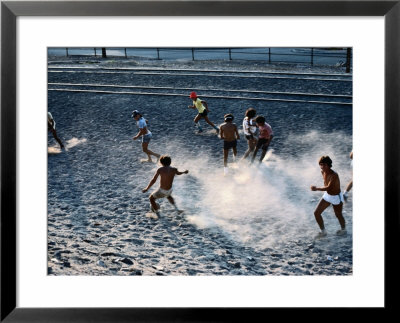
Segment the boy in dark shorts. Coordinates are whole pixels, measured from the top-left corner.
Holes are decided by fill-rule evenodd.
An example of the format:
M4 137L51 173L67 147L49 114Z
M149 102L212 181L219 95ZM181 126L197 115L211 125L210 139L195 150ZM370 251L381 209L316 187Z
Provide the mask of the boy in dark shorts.
M257 116L255 120L260 132L253 154L251 163L252 162L253 163L259 149L262 148L262 152L259 161L259 163L261 163L265 156L269 146L273 137L273 132L271 126L267 123L266 122L264 117L262 116Z
M228 171L227 162L228 158L229 151L232 147L234 159L235 160L237 153L237 141L240 137L238 131L237 125L233 123L234 117L232 114L226 114L224 117L225 123L220 125L220 136L224 141L224 146L223 150L224 154L224 174L226 175Z
M166 197L170 203L174 206L178 213L184 212L178 209L172 196L172 186L175 175L188 174L188 170L181 172L176 168L170 167L171 163L171 159L168 155L164 155L160 157L160 162L162 165L156 172L154 176L150 182L147 187L142 190L143 193L147 192L150 187L157 181L158 176L160 176L160 187L150 195L149 200L150 198L151 210L156 214L155 218L158 218L159 214L159 210L160 206L156 203L156 199L164 198Z
M311 191L323 191L325 192L320 201L317 207L314 212L315 218L321 230L316 238L323 237L327 235L325 228L323 219L321 215L324 210L331 205L333 206L334 212L339 222L341 229L337 231L337 235L342 235L346 234L346 229L345 220L342 214L343 202L343 195L340 188L340 182L338 174L331 169L332 165L332 161L329 156L322 156L319 160L319 164L323 178L324 182L324 186L322 187L311 186Z
M199 134L203 131L199 123L200 120L203 119L216 130L217 134L219 133L219 129L209 120L207 115L209 111L208 106L206 101L200 99L195 92L191 92L190 97L193 101L193 105L187 107L189 108L198 110L198 113L194 119L195 125L198 129Z

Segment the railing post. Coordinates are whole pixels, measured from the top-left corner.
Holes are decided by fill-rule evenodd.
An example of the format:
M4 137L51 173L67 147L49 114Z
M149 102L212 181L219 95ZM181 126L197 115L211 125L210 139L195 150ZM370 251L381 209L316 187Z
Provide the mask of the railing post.
M68 58L69 55L68 48L66 48L66 55Z
M229 48L229 60L232 60L231 52L231 48Z
M347 48L346 63L346 73L350 73L350 71L351 63L350 65L351 59L351 50L352 50L351 48Z
M102 48L102 58L107 58L106 52L106 48Z
M268 48L268 62L271 63L271 48Z
M314 48L311 48L311 66L315 65L314 64Z
M127 58L127 48L124 48L125 54L125 58Z
M98 49L94 48L94 54L96 58L97 56L97 50Z
M160 60L160 52L159 54L160 51L158 47L157 50L157 59Z
M194 61L195 60L194 55L194 48L192 48L192 60Z

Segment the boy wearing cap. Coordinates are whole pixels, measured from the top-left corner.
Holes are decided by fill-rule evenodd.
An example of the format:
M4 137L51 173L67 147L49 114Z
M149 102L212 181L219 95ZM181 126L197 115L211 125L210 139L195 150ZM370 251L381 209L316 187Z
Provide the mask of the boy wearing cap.
M226 114L224 117L225 123L220 125L220 136L224 141L223 151L224 153L224 174L226 175L228 171L227 163L229 151L232 147L233 152L234 160L236 159L237 151L237 141L240 137L238 131L237 125L233 123L234 117L232 114Z
M178 169L170 166L171 164L171 159L168 155L164 155L160 157L160 162L162 165L156 172L153 178L149 183L147 187L142 190L143 193L147 192L150 187L157 181L158 176L160 176L160 187L150 195L149 200L150 198L151 210L157 215L156 219L159 215L159 210L160 206L156 203L155 199L166 198L171 203L178 212L179 213L184 212L178 209L172 196L172 186L175 175L189 174L187 169L183 172L178 171Z
M190 97L193 101L193 105L187 107L189 108L198 110L198 113L194 119L195 125L198 129L199 134L203 131L199 123L199 119L203 119L217 131L217 135L219 133L219 129L209 120L207 115L209 111L208 106L206 101L200 99L195 92L191 92Z
M342 214L343 202L343 196L340 189L340 184L339 175L331 169L332 165L332 161L329 156L322 156L319 160L319 164L323 178L324 182L324 186L322 187L311 186L311 191L323 191L325 192L320 201L317 207L314 212L315 218L321 230L317 237L317 238L326 236L326 233L323 219L321 215L324 210L332 204L335 214L339 222L341 229L337 231L337 235L342 235L346 234L345 220Z
M264 117L262 116L257 116L255 120L256 124L259 129L259 136L253 154L251 162L253 163L259 149L262 148L262 152L259 161L259 163L261 163L265 156L269 146L273 137L273 132L271 126L267 123L266 122Z
M146 121L138 110L134 110L132 113L132 116L137 123L138 129L139 127L139 131L136 136L133 137L133 140L137 140L140 137L142 137L142 148L143 152L147 154L148 158L148 159L144 161L151 162L152 162L151 155L155 156L157 159L161 156L159 154L155 153L148 149L148 146L150 141L152 137L152 133L148 130Z
M50 131L55 139L58 143L59 144L61 149L65 148L61 140L57 135L56 129L56 124L54 119L53 118L51 113L49 111L48 113L48 131Z

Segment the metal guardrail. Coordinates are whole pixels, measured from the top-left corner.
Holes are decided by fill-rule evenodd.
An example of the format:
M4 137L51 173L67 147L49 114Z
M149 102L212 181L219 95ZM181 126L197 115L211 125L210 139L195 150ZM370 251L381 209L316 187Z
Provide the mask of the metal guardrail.
M313 65L334 65L347 68L345 69L349 74L352 64L352 48L298 48L301 52L290 53L282 51L282 48L267 47L269 48L65 48L65 54L67 57L76 55L83 56L108 57L123 57L127 58L140 56L159 60L168 59L172 59L168 55L176 55L180 58L185 58L193 60L218 59L239 60L264 60L270 63L300 63ZM337 59L335 63L327 64L318 64L317 59ZM296 58L308 58L308 60L296 61ZM200 58L206 54L208 58Z

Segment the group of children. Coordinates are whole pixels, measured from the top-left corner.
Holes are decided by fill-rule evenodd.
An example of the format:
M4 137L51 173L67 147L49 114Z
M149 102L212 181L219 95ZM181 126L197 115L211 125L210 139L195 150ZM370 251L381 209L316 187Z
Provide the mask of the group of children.
M152 162L152 155L163 165L157 171L147 186L142 191L147 192L156 182L160 176L160 187L149 196L152 211L155 218L158 218L160 206L155 199L166 198L172 204L179 213L183 212L178 209L172 196L172 186L175 175L188 174L188 170L181 172L177 168L171 167L171 156L156 154L148 148L152 135L147 125L147 121L138 110L134 110L131 115L137 123L139 131L133 138L134 141L142 137L142 149L148 158L144 162ZM321 214L328 207L332 205L341 228L337 232L338 235L346 234L346 225L342 213L343 201L347 199L348 192L352 187L352 179L347 186L344 194L341 193L339 176L336 172L332 170L332 161L329 156L322 156L319 161L319 164L324 183L323 187L311 186L311 191L323 191L325 192L314 212L315 219L321 230L317 237L323 237L327 235ZM223 117L225 122L218 127L213 124L208 118L209 107L206 101L200 99L194 91L188 96L193 100L193 104L188 108L197 109L198 113L194 120L196 126L199 132L203 131L198 122L203 118L208 124L214 128L223 140L224 164L224 174L227 174L228 169L227 164L229 152L232 148L234 159L237 157L237 141L240 137L237 125L233 123L234 117L232 114L227 114ZM261 147L262 151L259 161L260 164L265 156L273 137L273 133L272 129L263 116L256 116L256 109L250 108L245 111L245 117L243 121L243 131L248 144L248 148L245 153L242 159L243 160L251 155L251 164L255 159L258 151ZM48 128L62 149L64 146L57 134L55 128L55 122L50 112L48 112ZM352 151L349 158L353 159Z
M175 175L188 174L188 169L181 173L177 168L171 167L171 158L166 155L161 156L153 152L148 149L148 144L151 138L151 132L148 130L146 121L136 109L131 116L137 121L139 132L133 139L135 140L142 136L142 144L143 150L148 156L148 161L152 161L150 156L154 156L159 160L162 165L156 172L149 184L141 191L146 192L156 183L158 177L160 177L160 187L149 196L151 209L155 214L158 219L160 206L156 203L156 199L165 198L172 204L179 213L183 212L178 209L172 196L172 186ZM342 214L343 202L352 186L352 180L348 185L344 196L341 192L339 176L336 172L332 170L332 161L329 156L322 156L319 161L319 164L324 183L323 187L311 186L311 191L323 191L325 192L314 212L315 219L321 230L317 236L319 238L327 235L321 213L332 204L336 216L340 224L340 228L337 232L338 236L346 234L346 227L345 220ZM194 120L199 133L203 131L199 123L200 119L204 119L208 124L214 128L223 140L224 164L224 174L226 174L228 169L228 155L231 148L235 160L237 153L237 141L240 137L237 125L233 123L234 117L231 113L224 115L224 123L217 127L208 118L209 107L206 101L200 99L195 92L191 92L189 97L193 100L193 104L188 108L197 109L198 113ZM245 117L243 121L243 131L247 141L248 147L242 159L245 159L251 155L251 162L253 163L260 147L262 151L259 161L261 163L265 156L273 137L273 133L272 129L263 116L256 116L256 109L250 108L245 111ZM350 156L352 160L352 152Z

